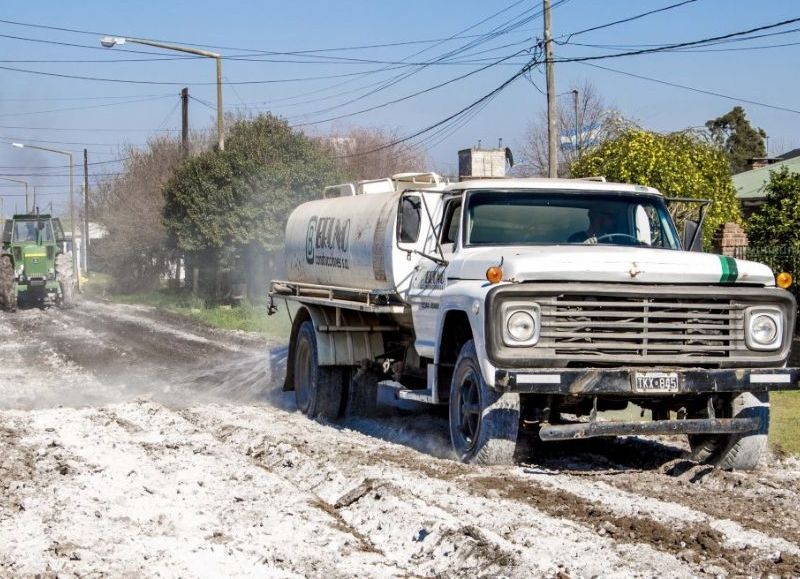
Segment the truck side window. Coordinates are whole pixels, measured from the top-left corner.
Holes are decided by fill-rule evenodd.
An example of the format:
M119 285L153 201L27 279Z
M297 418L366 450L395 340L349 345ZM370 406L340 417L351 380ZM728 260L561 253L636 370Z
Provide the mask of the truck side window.
M460 228L461 216L461 199L450 201L446 207L443 221L443 225L440 242L444 250L453 252L455 246Z
M398 222L398 241L402 243L415 243L418 239L420 231L421 217L421 199L417 196L404 196L400 202L400 208Z

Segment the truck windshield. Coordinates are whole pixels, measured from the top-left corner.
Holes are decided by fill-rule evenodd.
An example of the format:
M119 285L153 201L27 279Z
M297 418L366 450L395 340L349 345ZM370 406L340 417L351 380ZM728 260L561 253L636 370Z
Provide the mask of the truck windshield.
M595 192L580 192L557 193L546 191L515 191L473 190L468 193L465 244L472 245L606 244L629 246L643 246L668 249L679 249L678 235L661 197L627 194L599 194Z

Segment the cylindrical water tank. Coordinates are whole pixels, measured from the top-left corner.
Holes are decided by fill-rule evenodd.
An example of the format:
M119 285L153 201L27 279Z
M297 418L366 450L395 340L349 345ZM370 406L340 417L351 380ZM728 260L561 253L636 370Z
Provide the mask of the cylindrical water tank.
M288 281L371 290L387 290L401 294L407 289L417 259L408 259L408 253L397 249L396 240L397 216L401 193L392 192L356 195L317 200L305 203L296 208L288 219L285 238L285 251Z

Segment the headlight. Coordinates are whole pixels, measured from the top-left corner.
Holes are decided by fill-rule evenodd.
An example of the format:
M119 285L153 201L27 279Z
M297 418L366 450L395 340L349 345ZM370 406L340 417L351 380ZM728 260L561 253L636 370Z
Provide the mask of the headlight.
M747 346L751 349L756 350L775 350L780 348L782 344L783 332L783 317L781 311L771 308L752 308L747 311L746 320L746 326L747 330L746 339Z
M506 345L511 346L528 346L533 345L538 341L540 332L540 314L538 304L522 303L509 303L504 305L502 309L503 317L503 340Z
M530 313L523 311L517 311L510 315L507 322L507 330L512 339L518 342L524 342L530 340L534 335L536 328L536 324L533 317Z

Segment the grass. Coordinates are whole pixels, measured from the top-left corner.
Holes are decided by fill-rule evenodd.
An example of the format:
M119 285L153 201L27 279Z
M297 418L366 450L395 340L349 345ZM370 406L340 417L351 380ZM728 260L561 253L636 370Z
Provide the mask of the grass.
M770 446L779 453L800 455L800 391L770 392L770 417L769 440ZM648 420L650 416L649 410L643 419L640 415L640 407L630 404L626 410L603 412L602 416L607 419L621 421L631 421Z
M197 322L216 328L254 332L267 338L288 340L291 325L283 305L279 304L279 312L272 316L267 316L267 305L259 305L248 302L233 306L225 305L206 305L203 299L179 291L166 289L152 292L127 294L109 292L110 280L106 277L95 273L89 280L84 289L89 294L119 303L145 305L182 316Z
M787 391L770 393L771 411L771 418L769 438L772 446L782 452L793 454L800 454L800 391Z

